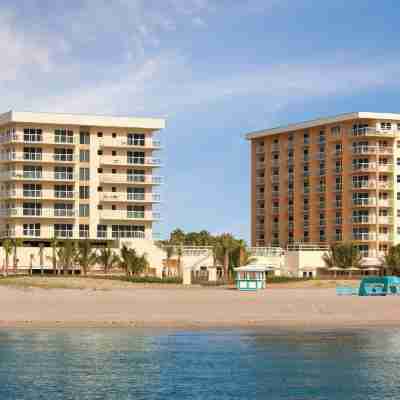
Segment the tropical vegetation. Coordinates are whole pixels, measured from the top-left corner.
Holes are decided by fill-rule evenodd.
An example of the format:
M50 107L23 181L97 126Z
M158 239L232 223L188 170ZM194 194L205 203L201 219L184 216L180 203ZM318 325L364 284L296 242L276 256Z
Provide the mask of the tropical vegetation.
M331 246L328 252L323 255L323 260L327 268L340 268L344 269L355 268L360 268L361 264L362 256L357 246L350 242L351 243L339 243Z
M392 245L389 249L387 253L383 256L382 263L384 267L388 270L388 274L400 274L400 244L397 245L393 246Z

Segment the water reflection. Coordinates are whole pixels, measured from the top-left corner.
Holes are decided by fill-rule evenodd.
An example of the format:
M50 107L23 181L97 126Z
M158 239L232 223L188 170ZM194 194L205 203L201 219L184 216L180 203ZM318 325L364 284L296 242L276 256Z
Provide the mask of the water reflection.
M167 399L239 399L260 398L283 399L395 398L399 392L400 348L400 331L392 330L382 331L297 333L250 331L173 332L124 329L87 329L29 330L0 330L0 399Z

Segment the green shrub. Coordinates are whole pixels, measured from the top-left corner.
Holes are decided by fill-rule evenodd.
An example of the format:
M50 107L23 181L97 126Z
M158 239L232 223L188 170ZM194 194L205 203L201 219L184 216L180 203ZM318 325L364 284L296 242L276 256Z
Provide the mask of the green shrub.
M266 279L267 284L282 283L298 282L311 280L314 278L299 278L293 277L277 276L273 276L269 277L269 275Z

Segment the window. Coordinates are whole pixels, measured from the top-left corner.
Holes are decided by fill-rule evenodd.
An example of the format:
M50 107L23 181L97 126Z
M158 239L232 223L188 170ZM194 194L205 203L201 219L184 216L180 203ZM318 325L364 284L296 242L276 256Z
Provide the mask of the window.
M115 210L117 209L116 206L117 205L112 205L112 210L116 211Z
M397 200L400 200L400 192L397 192Z
M90 143L90 133L88 132L80 132L80 144L85 145L89 145Z
M82 238L88 238L89 236L89 225L84 224L80 224L79 227L79 237Z
M102 138L103 137L103 133L102 132L98 132L97 135L98 138Z
M73 132L72 130L62 129L56 129L54 132L55 143L68 143L72 144L74 140L73 136Z
M24 147L24 151L23 156L24 160L34 160L32 161L38 160L42 160L42 150L41 148L29 147Z
M380 124L381 130L391 130L392 128L392 124L389 122L381 122Z
M112 169L112 174L116 174L117 172L117 170L116 169Z
M144 218L145 216L145 207L143 206L127 206L127 217L130 218Z
M73 204L71 203L56 203L54 206L54 216L70 216L70 217L74 216Z
M144 200L145 198L145 192L144 188L127 187L127 196L128 200Z
M145 164L145 153L143 152L134 152L128 151L127 154L127 162L130 164Z
M116 187L112 187L112 192L116 192Z
M145 236L145 228L144 226L136 225L112 225L112 237L113 239L122 238L144 238Z
M89 181L90 179L90 169L88 168L80 168L80 178L78 178L82 181Z
M54 175L55 179L60 180L73 180L73 167L68 167L56 166L54 169Z
M42 142L42 129L28 128L26 129L24 129L24 142L30 143L33 142Z
M54 227L54 233L57 238L72 238L73 234L73 225L71 224L55 224Z
M23 224L23 235L25 236L36 237L40 237L40 231L41 227L40 223L36 223L36 224L31 223L29 224Z
M88 150L80 150L80 161L83 162L89 162L90 158L90 151Z
M97 171L99 174L103 173L103 168L98 168Z
M339 136L340 134L340 126L334 126L332 127L331 128L331 132L332 136Z
M54 159L57 161L73 161L73 149L60 148L56 148L54 151Z
M42 195L42 191L41 193L42 187L40 184L23 184L23 197L41 197Z
M102 205L98 205L97 208L99 210L103 210L103 206Z
M128 145L143 146L145 145L145 135L143 134L130 134L132 133L128 134Z
M117 134L116 133L112 133L112 138L116 138L117 136Z
M102 150L98 150L97 153L99 156L103 155L103 151Z
M100 186L97 188L98 192L102 192L103 190L104 189Z
M89 204L80 204L79 207L79 216L82 217L88 217L89 215Z
M107 238L107 225L97 225L97 237L100 238Z
M26 216L41 216L42 214L42 204L40 203L25 203L24 201L23 206L23 215Z
M112 156L116 156L117 154L117 153L114 149L112 152Z
M54 188L54 194L56 198L73 198L74 194L72 185L55 185Z
M89 199L89 186L80 186L79 189L79 193L80 199Z

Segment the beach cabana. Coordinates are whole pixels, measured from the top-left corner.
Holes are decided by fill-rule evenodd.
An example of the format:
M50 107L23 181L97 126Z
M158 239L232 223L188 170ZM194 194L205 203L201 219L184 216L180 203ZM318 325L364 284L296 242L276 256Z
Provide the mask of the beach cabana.
M366 277L362 279L359 289L359 296L377 296L396 295L400 295L400 278L395 276L373 276L369 277Z
M266 283L266 272L276 269L271 266L263 265L256 265L249 265L241 267L235 268L236 276L236 286L238 290L243 291L255 291L259 289L265 289Z

